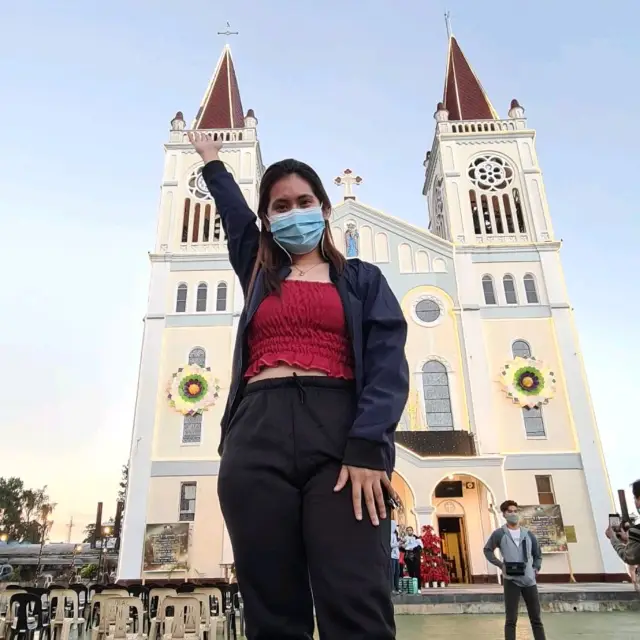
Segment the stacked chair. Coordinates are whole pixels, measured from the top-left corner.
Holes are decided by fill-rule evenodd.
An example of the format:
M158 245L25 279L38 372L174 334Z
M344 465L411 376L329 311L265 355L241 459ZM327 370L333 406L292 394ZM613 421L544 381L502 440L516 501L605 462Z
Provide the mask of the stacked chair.
M53 584L48 588L24 587L10 585L0 592L0 640L216 640L220 631L225 640L244 638L244 612L241 598L236 585L219 584L203 585L186 582L182 584L151 587L143 585L91 585L73 584L68 587Z

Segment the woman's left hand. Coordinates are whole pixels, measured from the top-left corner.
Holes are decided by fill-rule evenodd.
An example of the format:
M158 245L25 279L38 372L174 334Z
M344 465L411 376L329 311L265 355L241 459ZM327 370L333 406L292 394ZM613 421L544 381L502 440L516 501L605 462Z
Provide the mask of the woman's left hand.
M379 526L379 517L385 520L387 512L383 488L387 490L390 495L394 495L390 480L385 471L367 469L344 465L341 470L334 492L342 491L349 480L351 481L354 512L356 519L360 521L363 519L362 498L364 493L364 500L373 526Z

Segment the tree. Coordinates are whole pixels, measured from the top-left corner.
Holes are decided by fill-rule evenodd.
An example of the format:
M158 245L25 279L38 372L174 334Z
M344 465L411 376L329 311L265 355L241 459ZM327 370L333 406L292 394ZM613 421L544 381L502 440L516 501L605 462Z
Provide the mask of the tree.
M117 500L122 502L126 502L127 490L128 490L129 468L128 464L122 466L121 479L119 484L119 488Z
M450 578L442 553L442 543L441 538L436 535L432 526L423 526L421 539L423 543L423 551L420 570L422 583L426 586L433 582L449 584Z
M40 489L25 489L23 481L15 477L10 478L0 478L0 529L3 535L7 535L9 541L40 543L45 539L51 524L51 517L56 505L51 502L46 490L46 486Z

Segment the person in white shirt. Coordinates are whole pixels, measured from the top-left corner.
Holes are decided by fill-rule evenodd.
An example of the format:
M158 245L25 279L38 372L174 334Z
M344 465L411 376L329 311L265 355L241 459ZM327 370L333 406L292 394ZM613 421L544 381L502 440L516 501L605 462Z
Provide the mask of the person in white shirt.
M404 552L405 565L411 578L417 578L419 591L421 587L420 568L423 545L421 538L415 536L412 527L407 527L405 537L401 547Z
M391 588L393 593L396 594L399 592L400 568L399 560L400 554L397 524L396 520L391 520L391 563L390 570Z

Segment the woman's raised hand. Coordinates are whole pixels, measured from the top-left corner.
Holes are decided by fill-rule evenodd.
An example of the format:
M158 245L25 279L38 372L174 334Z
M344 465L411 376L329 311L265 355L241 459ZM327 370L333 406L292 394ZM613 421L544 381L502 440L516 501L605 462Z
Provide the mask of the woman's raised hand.
M205 164L213 160L218 160L219 158L218 154L223 145L223 141L220 139L214 140L212 134L196 131L191 131L188 135L190 141L196 151L201 157Z

